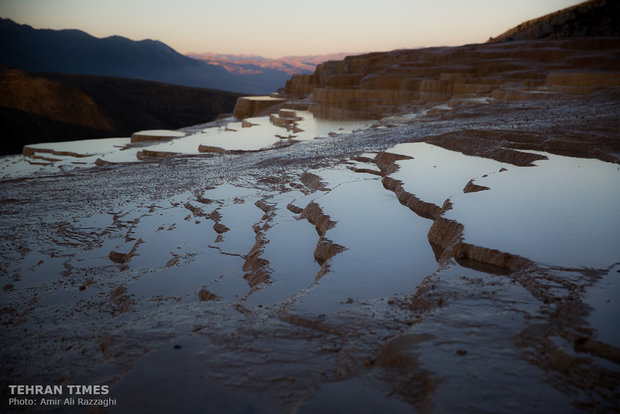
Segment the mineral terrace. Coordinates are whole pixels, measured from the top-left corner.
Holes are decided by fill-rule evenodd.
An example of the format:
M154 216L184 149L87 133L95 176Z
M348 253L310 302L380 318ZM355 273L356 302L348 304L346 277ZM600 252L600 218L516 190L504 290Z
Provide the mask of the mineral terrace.
M206 412L489 412L522 413L614 412L620 407L620 54L620 38L527 41L369 54L321 64L313 75L294 76L280 94L266 98L241 98L233 117L176 131L139 131L131 137L26 146L23 155L0 158L0 241L2 390L10 384L108 384L118 403L110 412L189 411L198 406Z

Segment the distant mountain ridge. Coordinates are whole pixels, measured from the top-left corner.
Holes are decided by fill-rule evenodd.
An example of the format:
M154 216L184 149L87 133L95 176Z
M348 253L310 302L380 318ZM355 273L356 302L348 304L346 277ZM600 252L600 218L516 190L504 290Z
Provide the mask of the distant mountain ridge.
M186 86L216 89L249 94L267 94L283 87L292 72L277 66L256 65L260 70L230 71L221 63L214 64L182 55L162 42L154 40L135 41L119 36L97 38L79 30L65 30L35 29L30 26L16 23L9 19L0 19L0 64L24 70L39 72L99 75L148 80ZM253 59L248 65L255 64Z
M231 73L261 73L266 69L272 69L282 71L288 75L299 74L308 74L313 72L318 64L331 60L342 60L351 53L337 53L320 55L298 56L288 56L275 59L271 59L256 55L249 55L241 54L237 55L229 54L207 53L197 53L193 52L186 55L188 56L203 61L209 64L221 66Z

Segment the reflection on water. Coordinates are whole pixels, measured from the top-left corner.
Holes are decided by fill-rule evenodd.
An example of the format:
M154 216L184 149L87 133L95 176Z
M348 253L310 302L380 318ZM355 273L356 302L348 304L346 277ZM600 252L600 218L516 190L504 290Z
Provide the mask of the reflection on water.
M274 218L272 227L265 232L265 239L269 241L264 247L264 251L261 257L269 262L270 274L269 284L262 286L259 290L248 297L244 302L245 306L264 305L279 305L299 291L311 285L320 268L314 259L313 252L318 239L315 229L304 220L297 220L292 212L286 209L287 202L280 202Z
M348 379L323 384L308 400L303 402L299 410L300 414L322 413L329 414L352 412L359 414L369 414L382 412L387 413L412 413L412 407L397 397L389 395L388 391L378 388L382 385L365 378L355 377Z
M399 170L390 176L403 182L403 188L425 202L429 202L441 207L446 199L462 193L464 187L470 179L476 179L482 175L496 172L503 168L509 168L508 165L490 159L472 156L468 156L458 152L447 150L431 144L421 142L400 144L389 150L390 152L413 157L413 159L398 161Z
M140 151L149 151L145 157L164 157L168 155L196 155L202 153L199 149L202 144L204 151L257 151L295 140L308 140L328 137L332 134L344 134L370 126L370 121L332 121L315 119L310 111L296 111L295 125L288 128L286 124L279 126L272 123L269 116L249 118L240 123L234 118L223 119L209 124L205 129L186 128L188 133L162 130L142 131L135 133L139 135L177 137L163 142L159 140L130 143L130 138L113 138L33 144L26 146L35 152L30 156L17 155L0 158L0 179L20 177L44 173L51 173L79 168L92 168L96 162L117 163L138 162Z
M104 138L102 139L94 139L71 141L49 143L29 144L28 147L35 149L49 149L58 152L70 152L87 156L88 155L104 154L118 151L121 148L130 143L130 138ZM50 157L57 157L57 155L50 155Z
M123 151L124 146L129 144L131 138L106 138L102 139L96 139L50 143L31 144L27 146L31 148L36 152L30 158L20 155L0 156L0 179L8 179L28 176L41 173L46 174L78 168L92 168L98 158L105 159L115 162L133 162L137 160L136 155L138 149Z
M22 228L30 250L7 244L0 269L7 273L2 303L13 306L2 315L3 321L21 317L19 330L10 330L5 355L29 356L28 366L57 363L56 372L96 362L84 378L102 374L101 364L119 364L109 376L122 376L127 365L137 368L114 388L128 411L141 405L130 396L143 396L160 386L163 393L148 401L157 410L172 396L219 409L279 411L284 402L299 412L381 411L408 412L412 406L397 395L414 395L426 384L435 404L429 408L443 412L468 411L535 412L545 405L549 412L571 412L570 400L548 382L546 370L526 359L514 336L526 333L532 349L548 339L572 350L573 342L564 337L539 335L538 323L557 324L544 312L555 308L569 289L542 274L534 276L552 300L547 304L516 278L469 269L452 262L439 267L426 237L433 220L423 219L401 204L377 175L352 172L345 167L371 168L359 157L357 162L312 169L286 164L236 177L246 188L228 183L209 187L228 178L198 180L205 171L181 170L196 180L186 185L170 180L170 197L144 191L157 175L171 172L167 163L155 164L156 173L139 164L125 169L145 174L133 188L118 188L105 180L107 168L96 174L79 174L88 185L79 188L86 198L90 187L115 197L114 209L75 201L73 210L59 206L65 184L46 179L56 204L34 199L26 205L14 202L20 190L45 187L36 179L7 193L5 233ZM579 287L570 291L594 308L577 330L593 328L595 339L618 346L618 302L620 173L616 164L550 155L532 167L518 167L449 151L426 143L401 144L388 151L415 157L397 162L401 169L390 177L403 181L403 189L439 206L449 197L454 207L443 214L464 224L466 242L514 253L547 264L578 267L557 273ZM195 152L198 145L213 145L220 139L232 148L253 140L254 149L280 140L273 133L286 131L261 117L249 128L231 122L186 138L106 153L80 158L67 156L48 169L78 160L132 158L140 148ZM319 235L314 224L298 213L312 201L335 223L323 236L345 249L319 263L315 257ZM298 139L310 139L346 127L303 118ZM268 277L251 285L244 264L257 250ZM608 273L590 287L591 280L582 267L606 268ZM251 390L277 395L278 400L245 400ZM490 190L465 194L462 189L470 179ZM128 253L135 247L135 253L126 263L110 260L110 252ZM161 386L167 378L176 384L169 396ZM391 357L384 345L394 339L399 346ZM62 334L70 344L50 344ZM216 296L206 299L198 292L203 288ZM318 176L325 186L316 183L308 172ZM159 350L139 360L139 356L155 348Z
M597 284L589 289L584 298L585 302L590 305L593 309L588 318L591 326L596 330L596 335L597 339L614 346L620 349L620 329L618 329L618 315L620 315L620 264L615 264L609 271Z
M425 236L432 222L414 215L405 207L399 204L394 195L384 189L379 178L368 179L345 169L327 171L320 176L333 190L315 200L336 225L325 234L327 238L347 249L330 260L330 272L322 278L314 289L301 299L296 309L313 312L332 311L350 298L359 301L389 296L399 292L412 292L424 277L433 272L437 265L431 248Z
M546 264L563 266L604 268L620 260L620 215L617 210L620 205L620 171L617 165L593 159L574 158L543 153L548 159L537 161L535 167L518 167L483 158L468 156L425 143L409 143L396 146L388 151L410 156L415 159L398 161L400 169L391 176L401 181L405 190L423 200L441 206L448 197L454 206L443 216L463 223L465 242L515 254ZM463 189L471 178L477 185L488 187L487 191L464 193Z
M356 129L368 126L368 122L357 121L339 122L315 119L309 111L296 111L298 121L294 130L289 130L285 127L274 125L268 116L248 118L241 122L228 122L218 127L206 128L200 133L180 139L151 146L147 149L155 151L178 152L185 154L199 154L198 149L200 145L219 148L229 151L257 151L286 141L290 138L297 140L308 140L327 136L331 133L349 133ZM243 124L247 125L251 124L251 127L244 127Z
M547 264L564 266L604 268L620 260L620 215L617 210L620 205L620 172L617 165L592 159L583 159L546 154L549 159L537 161L535 167L513 167L508 171L476 180L477 184L491 187L490 191L464 194L452 198L454 208L445 215L464 224L465 228L465 240L470 243L493 248L519 255Z

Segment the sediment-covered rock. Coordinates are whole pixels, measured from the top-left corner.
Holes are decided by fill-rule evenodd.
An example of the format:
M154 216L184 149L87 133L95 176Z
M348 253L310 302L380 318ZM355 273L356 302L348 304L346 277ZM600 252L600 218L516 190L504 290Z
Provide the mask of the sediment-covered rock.
M149 159L158 159L176 156L180 154L175 152L161 151L155 151L149 150L143 149L145 150L141 150L136 153L136 158L140 160Z
M592 338L586 338L582 337L575 340L574 347L576 351L582 352L586 352L596 356L607 359L617 364L620 364L620 349L611 345L596 340Z
M398 167L395 161L412 159L412 157L405 155L386 152L379 152L372 161L378 166L381 171L382 175L387 175L391 174L396 171L397 171Z
M429 341L435 338L432 334L404 334L391 339L382 346L375 357L374 363L380 366L406 370L413 370L419 367L418 356L416 350L416 346L424 342Z
M346 247L339 245L326 237L326 232L335 226L336 222L332 221L329 215L325 214L321 206L315 202L311 202L303 209L302 209L290 203L286 208L299 215L298 219L305 220L314 225L319 238L313 254L316 261L321 267L314 280L318 280L328 273L330 268L329 259L346 250Z
M243 277L247 280L249 286L253 288L268 280L270 276L268 266L269 266L269 262L261 257L264 250L264 247L268 242L260 230L256 235L255 243L251 250L245 257L245 261L243 265L243 271L246 272Z
M620 87L619 60L620 38L583 38L546 41L526 40L518 42L382 52L348 57L341 61L331 61L320 64L312 75L296 75L287 82L285 92L290 97L311 96L315 105L310 109L315 116L334 119L379 118L389 113L398 111L400 106L433 102L455 102L473 97L486 97L505 102L557 98L563 93L589 93L598 88Z
M547 77L546 83L549 88L557 92L580 93L584 94L592 92L593 89L603 87L620 87L620 71L590 71L586 72L578 71L572 71L568 72L551 72Z
M325 214L320 206L315 202L310 202L304 209L301 213L299 217L301 219L306 219L315 226L317 232L320 236L324 236L327 230L331 229L336 223L332 221L329 216Z
M46 153L59 156L67 156L79 158L89 156L86 154L81 154L76 152L70 151L64 151L56 150L49 148L36 148L31 146L25 145L22 151L22 155L27 156L34 158L36 153Z
M180 138L186 135L184 132L177 131L161 130L148 130L136 132L132 134L130 142L133 143L147 141L167 141L176 138Z
M306 172L301 175L300 179L303 184L312 192L319 191L326 191L327 189L326 184L322 182L321 178L315 174Z
M426 202L420 199L414 195L406 191L402 186L402 182L387 176L382 179L383 186L388 190L394 192L400 203L406 206L415 213L422 217L430 219L434 219L439 216L441 209L440 207L432 203Z
M471 155L480 156L502 162L520 166L533 166L535 161L547 158L543 155L519 151L508 148L505 146L513 146L515 142L523 142L527 141L528 146L532 142L539 141L535 136L515 133L508 131L504 131L464 130L465 131L452 132L434 137L427 137L426 142L451 150L461 152L467 155Z
M260 222L253 225L253 229L255 233L255 242L251 249L244 257L245 261L242 268L245 273L243 277L248 283L251 288L255 288L270 279L270 274L271 270L269 266L269 261L262 257L265 247L269 242L268 238L265 236L265 232L271 228L271 222L273 219L273 206L269 205L263 200L255 201L255 205L265 213L262 217Z
M286 83L285 88L286 93L290 95L294 95L303 96L312 93L313 88L319 85L318 78L313 74L296 74L291 77Z
M198 295L200 300L203 301L211 301L216 300L218 299L217 295L214 294L205 288L204 287L199 291Z
M144 242L140 238L134 245L130 251L126 253L116 252L118 251L110 251L109 256L110 260L120 264L125 264L129 262L134 256L138 246Z
M432 246L438 247L442 250L441 261L453 258L461 260L470 260L514 271L522 269L528 265L530 261L522 257L509 253L500 251L496 249L478 246L463 242L463 225L453 220L447 219L443 217L438 217L430 228L427 237Z
M314 252L314 256L318 263L322 265L328 260L339 253L343 252L345 249L344 247L339 245L324 237L321 237L318 243Z
M281 104L287 99L268 96L245 96L238 99L233 112L234 116L241 119L257 115L262 111L275 105Z
M212 146L211 146L200 144L198 148L198 151L202 153L221 153L225 152L225 149L220 147Z
M219 234L222 234L229 231L230 229L226 226L220 223L216 223L213 225L213 229Z
M472 180L468 181L468 182L463 189L463 193L477 192L482 191L489 190L489 187L483 186L478 185L474 183L472 178Z

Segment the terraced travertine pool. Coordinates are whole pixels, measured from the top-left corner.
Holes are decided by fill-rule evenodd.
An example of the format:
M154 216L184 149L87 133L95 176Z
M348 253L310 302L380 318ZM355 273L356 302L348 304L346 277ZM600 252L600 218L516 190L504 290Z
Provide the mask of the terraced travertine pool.
M393 118L375 123L323 123L300 111L291 123L260 118L209 125L167 141L129 143L130 138L33 146L32 154L49 159L15 156L0 159L0 246L3 382L48 384L65 383L109 384L117 403L109 412L129 412L167 409L254 412L404 412L428 410L442 412L569 412L614 409L619 401L618 283L620 260L620 170L617 163L510 147L500 138L496 152L457 151L425 137L472 129L472 112L481 111L474 121L490 129L499 127L488 106L473 102L448 120L437 114ZM552 126L546 117L535 120L536 111L512 111L502 108L502 122L527 115L536 128L524 131L536 136ZM569 109L597 113L596 104L566 100L557 111L574 121Z

